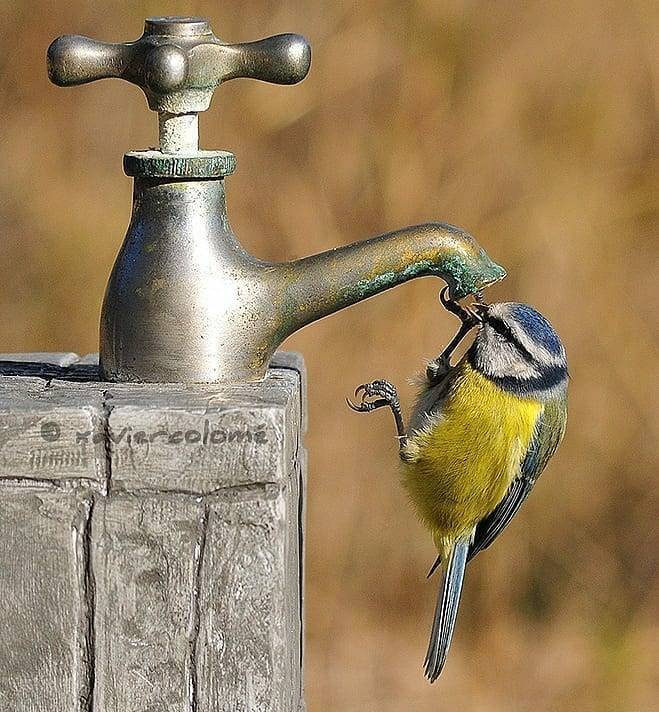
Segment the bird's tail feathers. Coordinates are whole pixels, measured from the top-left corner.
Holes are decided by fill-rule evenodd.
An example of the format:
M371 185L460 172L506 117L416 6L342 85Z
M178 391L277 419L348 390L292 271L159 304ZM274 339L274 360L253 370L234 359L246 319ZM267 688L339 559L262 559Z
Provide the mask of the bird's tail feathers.
M446 562L444 575L435 610L430 640L425 661L425 674L431 683L438 678L445 664L451 642L458 610L469 546L469 538L457 540Z

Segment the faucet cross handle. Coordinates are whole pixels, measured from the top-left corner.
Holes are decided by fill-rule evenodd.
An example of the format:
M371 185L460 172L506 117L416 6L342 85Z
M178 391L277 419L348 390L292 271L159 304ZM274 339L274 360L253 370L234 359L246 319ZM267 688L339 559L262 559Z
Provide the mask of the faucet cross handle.
M48 74L52 82L60 86L72 86L106 78L120 78L139 86L145 93L150 109L159 112L161 150L169 152L196 150L198 141L196 114L209 108L215 87L231 79L245 77L280 84L294 84L304 79L309 71L311 59L310 45L304 37L294 34L283 34L248 43L230 44L223 42L214 35L207 20L194 17L161 17L146 19L143 35L137 41L124 43L107 43L76 35L64 35L53 41L48 50ZM187 117L182 121L170 121L175 117Z

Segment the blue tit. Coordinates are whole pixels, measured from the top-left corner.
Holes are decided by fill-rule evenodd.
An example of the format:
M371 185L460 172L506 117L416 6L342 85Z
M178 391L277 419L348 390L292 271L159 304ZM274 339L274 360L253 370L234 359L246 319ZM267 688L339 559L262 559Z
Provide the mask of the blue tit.
M550 323L534 308L520 303L474 304L470 310L442 296L442 303L462 319L462 328L441 356L429 363L407 430L404 426L396 388L386 381L377 381L359 386L354 395L361 395L361 403L348 402L355 411L368 412L385 405L393 409L399 436L404 485L422 522L429 528L439 555L429 575L441 565L443 573L425 664L425 675L434 683L444 666L452 639L466 564L476 554L489 546L515 515L563 438L566 424L568 372L565 349ZM473 343L456 365L450 365L450 353L473 327L478 327Z

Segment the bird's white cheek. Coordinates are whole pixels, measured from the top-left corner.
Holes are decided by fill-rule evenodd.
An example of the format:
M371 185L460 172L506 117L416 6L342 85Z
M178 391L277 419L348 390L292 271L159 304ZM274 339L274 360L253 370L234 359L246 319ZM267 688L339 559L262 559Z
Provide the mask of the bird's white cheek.
M495 335L488 335L482 354L483 371L489 375L495 377L511 376L522 379L528 379L536 377L540 374L535 367L526 359L510 344L501 340Z
M540 375L538 370L527 361L516 355L511 361L507 374L520 379L528 379L536 377Z

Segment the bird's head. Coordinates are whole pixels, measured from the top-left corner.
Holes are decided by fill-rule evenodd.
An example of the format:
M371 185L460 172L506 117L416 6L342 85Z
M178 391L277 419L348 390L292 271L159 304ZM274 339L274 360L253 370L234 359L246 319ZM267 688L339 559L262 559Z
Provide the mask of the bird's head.
M475 304L473 308L482 322L477 336L469 352L469 358L473 367L505 389L530 397L545 398L563 394L567 381L567 364L565 350L556 332L544 316L528 305L516 303L496 303L491 305Z

